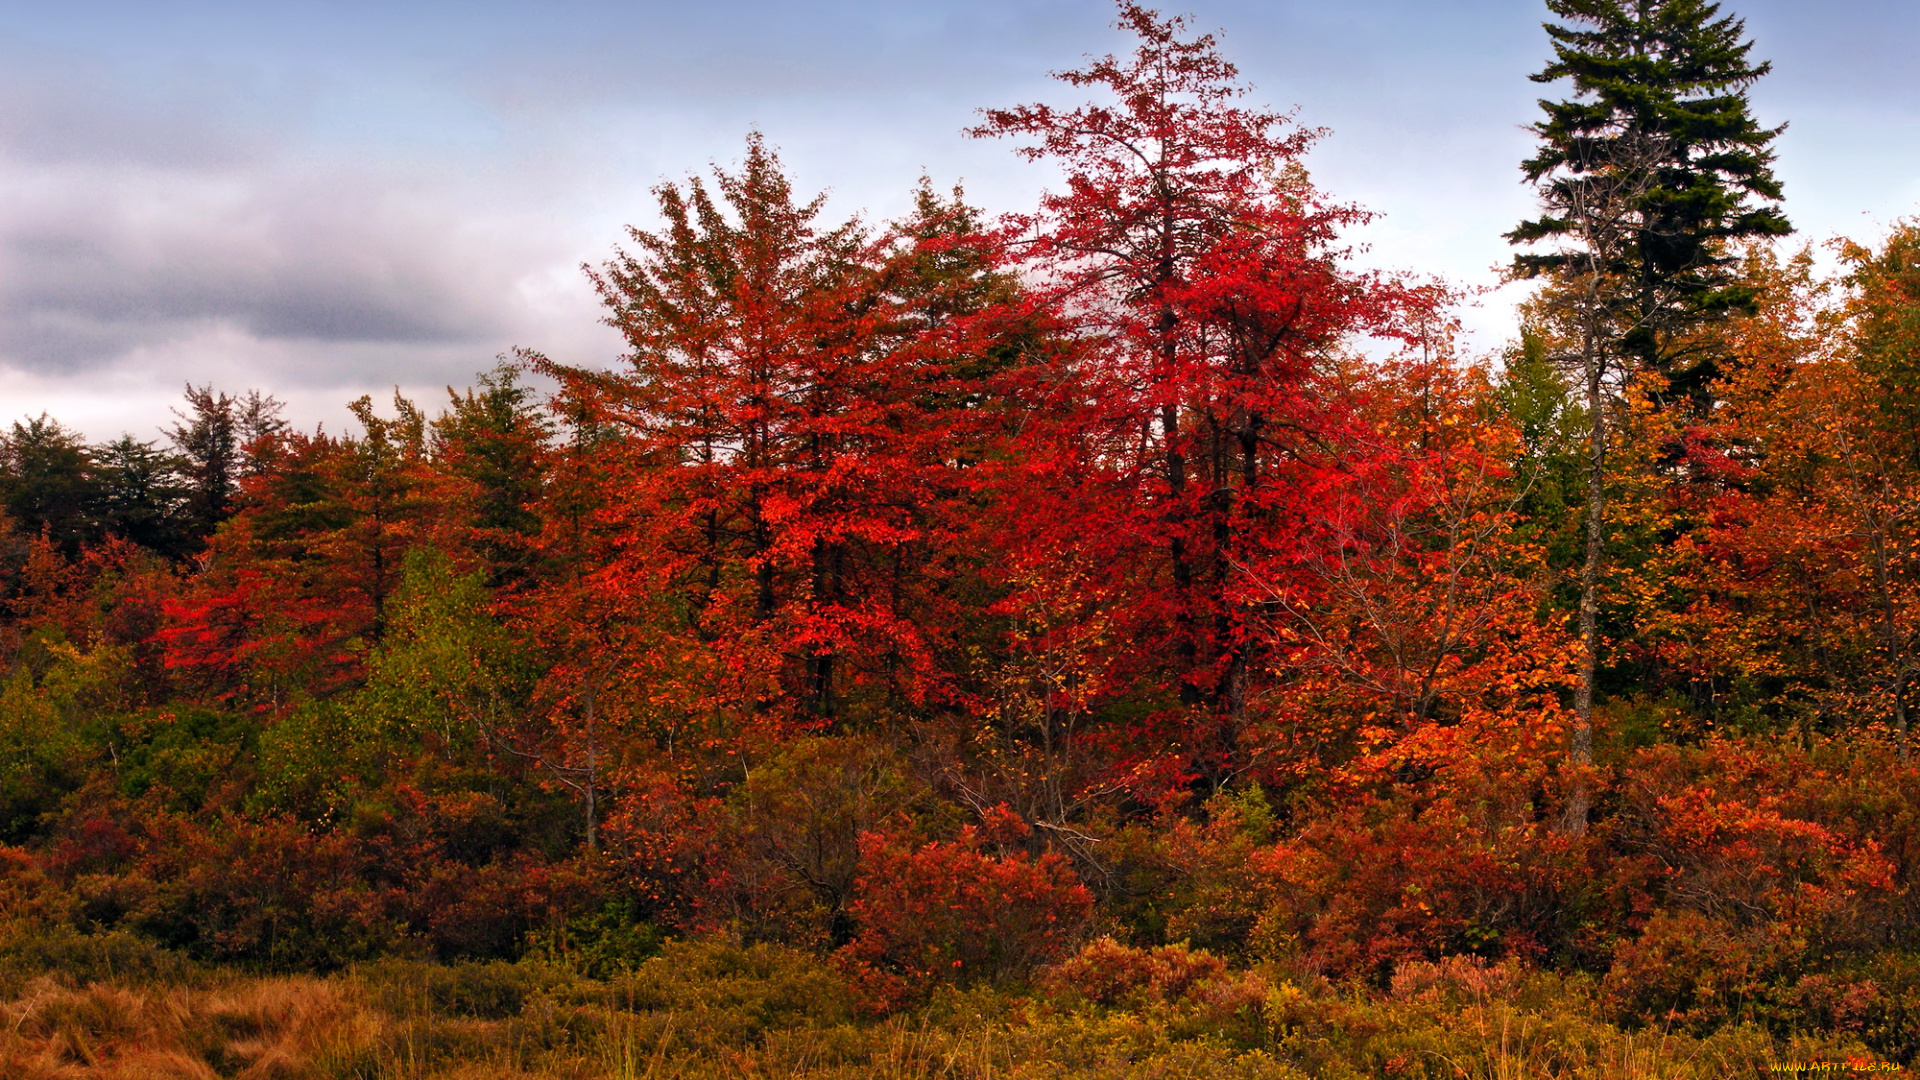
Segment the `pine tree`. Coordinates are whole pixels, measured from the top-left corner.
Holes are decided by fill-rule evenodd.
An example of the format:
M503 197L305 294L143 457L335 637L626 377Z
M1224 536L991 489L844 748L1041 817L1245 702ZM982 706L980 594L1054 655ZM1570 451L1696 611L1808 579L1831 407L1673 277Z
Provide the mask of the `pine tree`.
M235 400L229 395L214 391L211 386L198 387L188 384L185 391L187 412L175 411L181 422L172 426L167 432L184 464L189 488L188 501L193 534L203 539L231 515L236 492L241 444L235 421Z
M95 510L100 488L97 466L80 436L43 413L40 417L13 423L9 433L0 433L0 509L26 534L45 532L51 541L68 555L77 554L82 544L99 538Z
M190 548L186 519L186 490L178 470L179 460L128 434L112 442L91 449L99 484L96 515L103 530L175 559L187 555Z
M1753 296L1734 279L1729 242L1787 234L1792 227L1775 205L1783 193L1771 169L1771 144L1784 127L1764 128L1751 115L1748 89L1770 70L1770 63L1751 64L1742 21L1707 0L1547 0L1548 9L1570 25L1547 24L1556 58L1532 79L1545 84L1570 79L1574 93L1568 100L1539 102L1546 116L1531 129L1542 139L1538 153L1522 164L1528 181L1540 185L1545 213L1507 234L1516 245L1559 240L1563 250L1520 255L1515 266L1525 276L1560 274L1587 258L1582 216L1604 192L1628 235L1599 268L1624 317L1610 320L1618 335L1611 348L1632 365L1665 376L1670 393L1699 417L1709 412L1720 365L1711 350L1686 340L1686 331L1752 306Z
M1716 352L1689 331L1753 306L1753 293L1735 280L1731 242L1786 234L1791 225L1776 207L1751 205L1750 198L1777 203L1782 191L1771 171L1771 143L1783 128L1762 128L1750 114L1747 91L1771 66L1750 64L1743 22L1707 0L1546 0L1550 11L1571 25L1546 25L1557 55L1533 81L1573 83L1570 100L1539 102L1547 117L1533 126L1542 146L1521 168L1540 193L1544 213L1507 234L1513 244L1554 243L1555 250L1522 254L1514 262L1518 274L1551 279L1536 308L1562 331L1588 417L1586 542L1580 575L1579 623L1582 651L1569 756L1577 769L1591 761L1591 721L1599 654L1598 593L1603 577L1611 405L1619 383L1650 372L1666 379L1666 392L1696 422L1709 416L1721 367ZM1576 776L1565 813L1570 830L1583 831L1589 807L1584 781Z

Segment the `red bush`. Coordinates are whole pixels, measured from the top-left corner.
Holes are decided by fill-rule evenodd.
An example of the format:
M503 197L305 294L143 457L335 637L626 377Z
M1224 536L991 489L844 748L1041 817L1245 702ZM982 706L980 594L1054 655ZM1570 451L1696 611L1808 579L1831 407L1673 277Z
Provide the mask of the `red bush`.
M1183 942L1149 949L1132 948L1107 937L1088 944L1077 955L1051 969L1045 982L1056 992L1065 991L1099 1004L1113 1005L1131 1002L1157 1003L1186 996L1197 985L1222 979L1229 972L1225 960L1204 950L1194 950Z
M1050 852L1035 860L1018 853L1002 857L984 851L979 833L969 826L955 843L930 843L912 849L876 832L861 836L862 867L851 908L859 934L838 953L850 976L878 1008L896 1006L937 982L1005 982L1019 979L1066 951L1091 914L1093 899L1062 856Z

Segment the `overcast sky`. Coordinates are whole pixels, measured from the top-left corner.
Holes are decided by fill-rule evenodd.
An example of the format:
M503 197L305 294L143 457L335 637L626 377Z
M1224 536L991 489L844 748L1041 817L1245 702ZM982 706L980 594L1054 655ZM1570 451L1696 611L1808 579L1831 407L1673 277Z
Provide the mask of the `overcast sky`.
M652 185L736 156L750 127L766 133L804 191L829 189L836 216L898 214L922 171L994 211L1026 208L1048 177L996 144L962 137L978 107L1075 98L1045 73L1125 46L1108 0L986 0L405 2L0 2L0 422L45 411L92 437L155 436L185 381L270 391L290 402L296 422L340 427L346 400L399 385L433 405L512 346L534 347L565 361L610 363L620 352L579 269L607 257L626 223L649 223ZM1517 170L1542 89L1526 79L1548 56L1539 0L1196 0L1179 6L1220 38L1261 100L1333 131L1307 161L1322 188L1383 215L1358 235L1368 263L1488 286L1508 254L1499 236L1531 209ZM1752 91L1761 121L1792 124L1777 145L1789 212L1805 239L1875 236L1920 206L1920 5L1905 0L1729 2L1776 71ZM1511 329L1510 300L1496 294L1466 316L1481 347L1494 349Z

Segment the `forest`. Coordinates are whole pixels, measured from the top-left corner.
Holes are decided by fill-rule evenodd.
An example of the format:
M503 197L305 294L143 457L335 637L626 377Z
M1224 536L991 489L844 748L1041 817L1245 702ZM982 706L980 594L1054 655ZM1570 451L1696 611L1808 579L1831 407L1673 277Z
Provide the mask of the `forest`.
M995 217L925 179L901 221L833 220L755 133L737 160L659 184L650 219L588 273L628 351L604 369L517 352L438 402L356 400L349 431L299 430L270 393L189 385L160 439L92 443L48 415L13 420L0 445L0 1065L5 1077L1719 1077L1787 1072L1900 1072L1920 1062L1920 772L1911 743L1920 679L1920 221L1859 241L1796 237L1749 89L1767 74L1737 17L1704 0L1552 0L1534 155L1514 168L1538 199L1508 237L1527 295L1513 339L1486 356L1461 345L1463 291L1437 279L1363 270L1347 238L1369 212L1315 186L1302 161L1324 133L1257 102L1213 35L1121 0L1133 50L1057 74L1058 103L983 108L975 129L1063 178L1024 213Z

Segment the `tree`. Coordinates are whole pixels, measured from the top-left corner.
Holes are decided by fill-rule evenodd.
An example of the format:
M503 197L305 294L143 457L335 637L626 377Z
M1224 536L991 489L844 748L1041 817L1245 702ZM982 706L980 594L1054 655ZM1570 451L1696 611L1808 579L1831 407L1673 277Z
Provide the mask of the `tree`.
M934 677L926 640L905 608L901 572L924 537L928 480L950 450L925 427L931 407L942 401L940 359L912 347L928 330L913 325L897 291L895 242L853 221L820 227L821 198L798 202L775 154L754 135L741 170L657 188L665 229L629 232L632 245L593 277L629 346L630 373L607 379L560 373L598 402L601 417L627 435L604 456L616 487L621 551L605 569L603 589L660 597L685 633L719 659L731 685L719 697L765 721L784 715L806 724L832 724L845 713L849 692L867 686L884 699L923 700ZM918 313L931 319L933 305L920 295ZM918 282L938 293L937 275Z
M1069 427L1097 470L1121 476L1115 499L1062 526L1080 536L1054 535L1059 545L1130 544L1133 550L1091 557L1128 580L1140 652L1171 658L1173 688L1184 708L1213 714L1209 773L1232 767L1256 663L1245 619L1261 594L1245 571L1269 559L1285 561L1312 472L1328 466L1340 414L1314 384L1327 358L1350 334L1391 326L1407 294L1346 269L1336 244L1339 229L1365 219L1361 210L1327 203L1309 184L1297 160L1322 132L1293 126L1289 114L1243 105L1248 90L1209 35L1189 36L1184 18L1167 18L1130 0L1119 5L1119 26L1139 39L1132 57L1103 57L1055 77L1108 99L1067 109L1040 104L988 110L973 135L1023 139L1022 156L1058 163L1066 186L1043 197L1038 215L1020 222L1030 232L1026 256L1047 287L1047 299L1078 326L1087 354L1083 408Z
M1542 199L1571 249L1552 256L1520 256L1554 260L1546 263L1519 263L1522 269L1544 265L1555 275L1536 302L1537 319L1555 327L1561 346L1557 359L1576 379L1587 424L1584 468L1585 534L1579 574L1578 633L1581 644L1568 754L1577 771L1592 761L1592 715L1601 645L1599 592L1604 574L1610 442L1617 396L1630 374L1619 344L1640 322L1632 293L1620 289L1615 271L1633 244L1638 201L1650 182L1647 169L1655 154L1647 139L1621 139L1608 149L1612 162L1605 168L1587 168L1578 177L1541 184ZM1588 812L1587 786L1576 776L1566 810L1567 827L1576 832L1584 830Z
M0 494L6 514L26 533L44 532L68 556L76 555L82 543L98 536L94 512L100 484L94 460L79 436L44 414L31 420L14 422L8 435L0 436Z
M1912 690L1920 676L1920 464L1901 414L1912 402L1901 390L1898 322L1911 294L1899 274L1915 246L1916 230L1910 224L1897 229L1879 251L1849 243L1841 248L1850 270L1838 283L1815 277L1811 251L1783 262L1764 249L1751 254L1744 276L1761 292L1760 309L1726 326L1729 351L1741 361L1724 394L1727 423L1744 444L1764 451L1724 462L1741 480L1716 496L1700 527L1651 568L1654 576L1679 583L1692 601L1680 610L1660 611L1640 635L1708 679L1717 676L1745 689L1745 708L1760 720L1788 720L1804 732L1874 717L1890 721L1903 756L1909 732Z
M1544 578L1543 539L1520 528L1519 511L1539 473L1510 469L1524 432L1498 416L1499 402L1482 369L1459 364L1444 348L1428 364L1354 366L1368 433L1383 446L1328 485L1319 500L1311 542L1302 546L1301 567L1314 584L1311 605L1299 602L1296 591L1276 589L1265 613L1280 659L1293 674L1286 697L1302 741L1355 745L1360 756L1344 770L1353 777L1391 771L1405 777L1445 768L1467 773L1508 756L1527 758L1540 730L1558 733L1569 643L1562 628L1539 618Z
M98 513L102 530L176 559L187 553L184 489L174 457L156 450L152 444L126 436L93 450L100 483Z
M1520 277L1548 276L1552 283L1536 310L1560 329L1563 362L1575 370L1588 419L1586 541L1580 572L1579 633L1582 645L1569 756L1577 769L1592 761L1592 706L1600 649L1599 592L1605 573L1609 424L1620 385L1647 372L1660 376L1694 419L1709 416L1721 363L1710 342L1688 332L1752 305L1754 295L1734 278L1728 241L1784 234L1791 228L1777 208L1749 206L1749 197L1776 202L1782 193L1770 170L1770 143L1781 129L1764 129L1750 116L1746 91L1769 67L1748 63L1743 23L1705 0L1547 0L1549 10L1572 25L1546 25L1557 57L1533 79L1544 84L1571 79L1573 98L1540 103L1547 117L1532 127L1542 146L1521 168L1539 192L1544 213L1507 234L1513 244L1553 243L1556 250L1518 254L1514 266ZM1588 813L1586 786L1576 781L1566 811L1569 829L1583 831Z
M1783 193L1771 170L1771 142L1785 127L1762 128L1750 113L1747 91L1771 66L1750 64L1743 22L1707 0L1547 0L1548 9L1571 25L1546 24L1556 58L1532 78L1539 83L1571 80L1571 99L1539 102L1547 117L1531 127L1542 146L1522 167L1529 183L1540 185L1545 213L1507 234L1513 243L1563 241L1562 251L1519 255L1515 266L1524 276L1561 273L1578 264L1604 276L1608 290L1632 315L1607 345L1643 370L1658 372L1696 418L1710 413L1721 358L1687 337L1687 330L1752 306L1753 294L1736 280L1728 241L1784 235L1792 228L1777 207L1752 205L1750 199L1777 202ZM1596 263L1592 232L1595 215L1609 217L1620 235Z
M447 517L427 484L426 421L417 406L395 394L396 419L380 418L366 396L348 405L364 429L358 437L274 433L250 444L262 453L254 473L244 476L236 511L208 541L209 553L181 596L165 604L170 625L159 633L168 665L212 697L279 709L298 695L326 696L359 683L368 646L380 641L407 550L429 538Z
M426 420L417 406L396 392L393 401L397 417L391 421L376 415L371 398L365 395L347 406L364 429L360 437L343 439L331 464L336 473L334 487L346 525L320 541L316 548L334 562L334 587L360 591L372 612L368 633L377 642L385 632L388 602L399 581L406 550L421 540L436 518L426 486Z
M1920 467L1920 222L1910 219L1900 223L1877 252L1857 244L1843 244L1841 253L1851 268L1853 334L1863 370L1877 382L1881 432L1899 448L1913 464Z
M186 389L187 412L175 411L180 420L167 432L186 465L184 471L188 479L190 513L196 534L204 538L231 514L239 469L240 438L234 414L235 400L225 393L216 393L211 386L196 387L189 384Z
M187 411L174 411L179 420L167 432L184 464L182 471L188 483L188 513L193 534L202 540L232 515L241 477L261 471L255 456L261 442L286 430L280 415L283 403L254 389L241 399L213 389L211 385L199 387L188 385L185 392Z
M449 388L450 408L432 423L432 447L439 472L453 482L455 490L450 501L458 511L476 549L494 569L496 585L525 575L541 522L537 508L547 481L553 424L537 404L533 390L521 382L519 369L504 361L492 371L479 375L480 387L460 394Z

